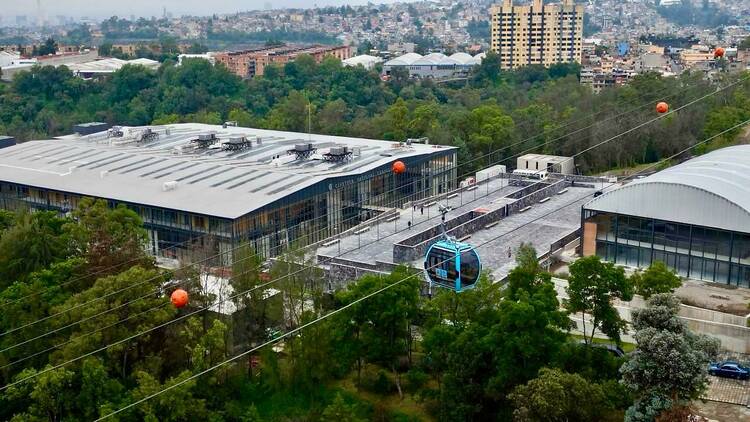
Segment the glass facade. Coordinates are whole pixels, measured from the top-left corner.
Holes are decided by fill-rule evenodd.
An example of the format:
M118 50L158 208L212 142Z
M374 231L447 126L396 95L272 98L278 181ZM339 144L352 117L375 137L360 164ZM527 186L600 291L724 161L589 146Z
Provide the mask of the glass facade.
M390 163L360 175L335 177L291 193L284 198L236 219L231 219L192 213L140 204L122 203L141 216L150 236L150 249L153 254L177 258L184 257L185 250L197 247L210 249L209 253L226 252L246 241L263 257L277 256L291 243L301 246L316 242L348 229L393 207L400 206L407 202L443 193L456 188L456 160L455 149L431 154L401 159L406 165L408 171L398 175L392 172ZM65 213L77 207L81 195L36 188L0 181L0 207L11 210L24 209L54 210ZM115 207L121 202L109 200L110 206ZM230 262L225 258L222 263Z
M606 260L619 264L634 267L648 267L653 261L661 261L683 277L720 283L743 287L750 287L750 234L726 231L718 229L639 217L584 210L584 242L591 236L595 236L596 255ZM586 223L594 223L596 228L595 233L586 233Z

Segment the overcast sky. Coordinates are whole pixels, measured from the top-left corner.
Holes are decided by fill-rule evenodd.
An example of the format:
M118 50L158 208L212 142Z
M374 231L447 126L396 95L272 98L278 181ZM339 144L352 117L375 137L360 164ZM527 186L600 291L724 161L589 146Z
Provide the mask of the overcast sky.
M132 14L138 16L160 16L164 7L175 16L186 14L199 15L205 15L271 8L292 7L306 7L349 4L351 5L366 4L368 0L316 0L312 1L298 0L40 0L43 13L49 17L57 15L99 17L105 17L116 15L123 17L128 17ZM37 16L36 0L0 0L0 14L5 16L26 15L30 17ZM373 3L388 3L394 0L377 0Z

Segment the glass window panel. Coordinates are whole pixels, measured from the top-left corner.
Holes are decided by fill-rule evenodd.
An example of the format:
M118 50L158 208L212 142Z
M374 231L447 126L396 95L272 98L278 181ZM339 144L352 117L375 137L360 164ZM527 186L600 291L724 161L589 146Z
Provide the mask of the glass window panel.
M677 271L678 275L682 276L683 277L687 277L689 271L690 265L689 261L690 257L686 255L679 255L678 260L678 266Z
M641 249L640 247L640 266L643 267L647 267L651 265L652 253L651 249L642 247Z
M716 261L707 259L704 259L704 266L702 280L713 281L715 280L715 273Z
M729 283L729 263L718 261L716 269L716 276L715 281L723 283Z
M698 257L693 256L692 258L691 256L690 271L689 275L691 278L700 279L702 276L702 271L703 259Z
M609 259L608 258L607 255L607 244L604 242L597 242L596 245L596 255L600 257L605 260Z

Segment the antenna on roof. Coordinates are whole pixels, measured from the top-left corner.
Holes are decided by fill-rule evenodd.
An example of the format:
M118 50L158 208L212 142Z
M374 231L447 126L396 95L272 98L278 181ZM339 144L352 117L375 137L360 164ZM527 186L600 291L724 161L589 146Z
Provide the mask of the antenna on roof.
M308 96L308 141L311 141L311 103Z

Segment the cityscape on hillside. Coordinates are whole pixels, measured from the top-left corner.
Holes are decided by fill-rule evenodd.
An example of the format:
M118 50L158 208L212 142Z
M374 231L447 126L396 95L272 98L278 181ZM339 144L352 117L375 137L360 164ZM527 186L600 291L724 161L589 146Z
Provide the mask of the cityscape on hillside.
M428 0L287 7L291 4L217 0L210 16L201 2L176 0L87 3L77 0L10 1L0 8L0 421L269 421L750 422L750 0Z

